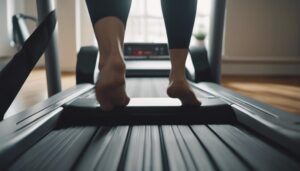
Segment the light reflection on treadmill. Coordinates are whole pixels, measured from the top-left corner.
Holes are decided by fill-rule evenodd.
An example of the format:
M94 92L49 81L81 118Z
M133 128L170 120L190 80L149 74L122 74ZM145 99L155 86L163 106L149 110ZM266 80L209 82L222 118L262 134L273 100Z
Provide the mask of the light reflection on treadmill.
M124 63L126 63L126 66L127 70L132 70L130 69L139 70L158 70L156 69L165 70L170 70L171 66L170 61L168 60L135 60L128 60Z

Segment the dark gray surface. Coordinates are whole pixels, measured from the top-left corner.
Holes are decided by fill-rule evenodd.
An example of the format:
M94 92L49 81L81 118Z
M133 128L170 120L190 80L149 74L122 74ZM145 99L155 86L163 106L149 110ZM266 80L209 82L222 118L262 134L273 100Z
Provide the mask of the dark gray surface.
M248 164L252 166L254 170L295 170L299 169L299 162L298 164L289 157L283 155L273 147L261 141L256 137L252 135L247 132L237 128L226 125L218 126L220 125L212 125L208 127L221 139L234 151L247 161ZM265 164L267 163L273 163L271 164Z
M130 136L129 126L118 126L120 127L106 128L108 127L99 128L89 147L83 155L82 160L78 162L75 170L116 170L120 167L123 167L119 164L121 164L122 153L127 149L127 136Z
M2 70L12 58L13 57L0 57L0 73Z
M48 96L51 96L61 91L61 86L60 69L57 44L57 31L54 31L54 33L50 42L48 48L45 53L45 64L47 79ZM53 10L54 10L54 0L36 0L37 7L38 19L39 23L41 23L48 14Z
M178 170L182 171L189 170L270 170L300 170L299 161L274 146L268 142L245 129L239 125L211 125L204 124L200 125L163 125L119 126L105 127L101 126L89 127L58 128L53 131L40 140L36 145L26 151L14 164L11 168L14 169L22 168L22 170L70 170L107 170L144 170L148 171L155 170ZM133 79L128 82L128 91L136 96L142 95L161 96L166 92L162 87L166 86L167 80L147 80ZM152 90L150 85L154 86Z
M220 97L228 102L232 106L235 111L236 116L238 121L245 126L261 135L278 144L283 148L300 157L300 126L296 123L300 121L300 117L292 113L291 113L277 109L267 104L261 103L253 99L238 94L230 90L220 86L216 84L208 83L200 83L195 85L196 86L205 91L209 92L215 96Z
M226 0L213 0L211 1L212 5L212 10L210 18L210 27L209 35L208 56L208 60L210 65L211 71L211 75L213 79L213 81L211 82L220 83L221 71L221 61L223 42L224 21L226 5Z
M99 52L97 47L93 46L87 46L85 47L81 47L81 48L77 56L76 69L76 85L86 83L95 84L97 80L98 69L97 65L98 67L97 61L100 59L96 59L99 57Z
M3 170L16 160L19 156L36 143L44 136L48 134L56 125L60 114L63 109L61 105L69 101L90 90L94 86L90 85L81 85L71 88L48 99L26 110L8 118L1 122L0 123L0 170Z
M83 150L87 144L90 140L96 129L93 127L77 127L73 128L69 128L60 130L55 130L50 133L29 150L22 155L15 163L13 167L10 168L10 170L43 170L47 170L51 171L56 170L70 170L80 156Z
M17 170L21 168L24 170L69 170L69 169L90 171L88 170L175 170L181 171L190 170L226 170L230 171L235 170L290 170L300 170L299 163L254 136L250 133L245 133L234 125L176 125L146 126L131 126L99 127L95 133L95 127L78 127L54 130L21 156L11 168L11 170Z
M60 121L59 125L99 125L146 125L177 124L231 124L237 121L233 110L230 105L218 98L199 98L201 105L197 106L182 106L180 100L168 98L131 98L129 103L126 108L118 108L112 111L103 111L95 98L82 98L77 99L71 103L64 106L64 111L60 117Z

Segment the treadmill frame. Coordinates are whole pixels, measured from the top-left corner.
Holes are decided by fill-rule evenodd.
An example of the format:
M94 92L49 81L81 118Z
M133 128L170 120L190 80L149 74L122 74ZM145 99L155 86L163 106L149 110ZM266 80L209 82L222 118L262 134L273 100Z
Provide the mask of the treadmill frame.
M267 105L233 92L214 83L190 83L194 88L221 99L230 105L234 111L237 121L237 125L241 124L251 131L260 136L261 139L268 142L273 146L278 147L280 151L296 159L300 157L300 149L298 148L300 144L300 126L299 128L300 117L287 112L275 109ZM0 123L0 158L2 159L0 163L0 169L5 169L20 155L37 142L54 128L58 125L61 114L65 109L64 105L70 103L81 95L85 96L93 92L94 85L90 84L82 84L71 88L63 92L59 93L40 103L18 114L6 119Z

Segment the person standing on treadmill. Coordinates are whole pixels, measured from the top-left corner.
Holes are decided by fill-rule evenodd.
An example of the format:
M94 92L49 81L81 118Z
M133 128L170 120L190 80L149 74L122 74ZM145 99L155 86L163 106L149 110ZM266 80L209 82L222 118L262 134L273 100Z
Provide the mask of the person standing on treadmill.
M96 97L101 106L102 109L108 111L113 109L116 107L123 107L127 105L130 100L125 90L125 76L126 68L123 57L123 52L124 34L127 20L132 0L86 0L86 2L100 51L101 52L99 64L100 76L96 84ZM167 33L171 63L171 69L169 77L169 85L167 89L168 96L172 98L179 98L183 105L200 105L201 103L197 99L194 93L187 82L185 74L185 65L196 13L197 0L161 0L161 5Z

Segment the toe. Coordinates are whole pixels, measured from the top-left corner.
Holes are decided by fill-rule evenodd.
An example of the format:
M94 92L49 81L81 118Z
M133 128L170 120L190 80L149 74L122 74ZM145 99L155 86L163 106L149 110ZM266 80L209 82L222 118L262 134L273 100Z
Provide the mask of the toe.
M125 95L121 97L117 97L119 98L114 102L114 105L119 107L123 107L127 106L130 100L128 96L125 94Z
M191 106L196 106L201 105L201 103L198 99L197 101L197 98L185 97L187 98L184 98L180 99L182 103L182 105L183 105L186 106L184 105Z
M201 103L197 98L194 93L190 90L190 91L186 93L186 94L182 99L183 106L184 105L194 105L192 106L197 105L201 105Z

